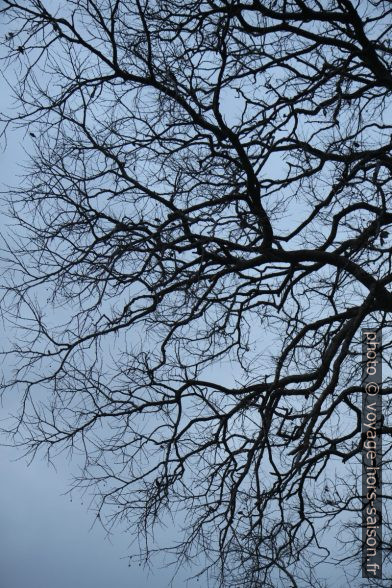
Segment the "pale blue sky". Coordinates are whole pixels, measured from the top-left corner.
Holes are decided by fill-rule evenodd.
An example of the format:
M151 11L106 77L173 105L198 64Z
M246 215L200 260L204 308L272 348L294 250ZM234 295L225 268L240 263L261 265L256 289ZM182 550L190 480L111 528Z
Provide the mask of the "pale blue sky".
M168 570L161 569L157 561L153 574L135 564L129 567L126 557L131 537L119 531L112 537L112 543L108 540L103 529L97 525L91 528L94 521L94 514L88 511L86 503L81 504L81 497L74 493L73 501L63 494L70 488L71 472L76 469L64 459L56 462L57 472L38 459L28 466L26 459L16 460L19 455L15 449L0 447L1 480L0 491L0 588L163 588L169 585L171 575ZM31 144L31 139L19 133L10 133L7 138L7 146L0 149L1 191L5 184L15 183L18 170L18 163L22 161ZM4 110L9 104L8 89L3 81L0 96L0 109ZM8 395L5 405L1 409L1 418L4 419L14 403ZM185 587L186 571L174 582L173 588ZM1 349L6 346L6 334L2 331ZM0 216L0 225L4 230L5 217ZM7 373L6 362L0 369ZM197 586L204 588L205 584L201 580ZM189 582L189 588L197 585L193 582Z
M82 503L82 498L74 492L73 501L63 493L70 487L71 471L76 471L66 460L60 459L56 462L57 472L38 459L28 466L25 459L15 461L18 455L14 449L0 447L1 472L0 501L0 588L164 588L169 585L171 576L169 571L161 568L157 561L152 574L134 563L130 568L126 557L132 536L117 531L110 542L105 535L103 529L96 524L93 528L94 514L87 511L87 505ZM14 183L17 166L31 146L31 139L20 134L9 134L6 151L0 151L1 184ZM331 583L336 578L336 588L346 585L341 580L341 570L329 568L325 574ZM173 588L185 587L186 569L173 584ZM4 108L7 103L6 88L3 83L4 90L0 95L0 108ZM206 581L190 582L189 587L209 588ZM12 402L11 398L2 411L4 418Z

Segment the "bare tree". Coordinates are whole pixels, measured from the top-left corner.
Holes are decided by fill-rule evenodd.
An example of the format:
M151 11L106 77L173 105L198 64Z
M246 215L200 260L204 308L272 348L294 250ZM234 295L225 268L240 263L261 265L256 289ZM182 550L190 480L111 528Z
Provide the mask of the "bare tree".
M178 566L189 563L213 585L238 587L328 585L307 568L337 556L329 548L330 529L348 546L339 559L359 561L360 544L350 541L350 528L358 539L361 509L358 482L361 446L360 327L375 323L383 326L385 364L391 344L391 177L392 5L382 0L244 0L65 0L61 3L2 0L5 29L3 61L18 74L16 114L3 119L5 132L14 125L26 128L25 142L32 155L22 183L7 193L13 232L3 243L4 278L3 312L17 327L12 355L17 358L14 374L2 387L21 391L21 409L11 431L14 441L33 454L43 448L50 459L62 450L78 451L84 467L74 483L92 494L99 519L108 528L120 521L143 538L142 557L148 559L157 548ZM154 530L174 515L178 541L155 547ZM391 387L385 381L385 465L387 471ZM386 516L384 558L388 562L390 530ZM386 477L383 500L387 511L391 488Z

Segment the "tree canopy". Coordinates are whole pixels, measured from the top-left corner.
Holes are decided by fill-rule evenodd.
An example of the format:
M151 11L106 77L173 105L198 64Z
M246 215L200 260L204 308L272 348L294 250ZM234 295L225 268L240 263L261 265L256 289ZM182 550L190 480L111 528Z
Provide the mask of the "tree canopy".
M139 537L143 559L160 549L175 566L195 564L195 574L206 574L207 584L241 588L325 586L317 570L323 561L359 562L361 428L360 329L372 323L384 327L383 361L388 368L392 303L391 178L392 5L384 0L190 0L65 0L61 3L2 0L2 60L7 67L17 110L2 116L4 136L19 126L25 129L24 145L30 156L21 182L6 192L12 231L3 237L3 315L15 325L14 347L4 352L15 369L2 388L20 391L20 412L8 432L31 454L43 449L51 460L60 451L76 452L83 466L74 483L91 494L100 521L109 528L120 522ZM173 516L177 526L175 540L156 545L153 532ZM384 439L390 439L391 390L388 376L384 383ZM388 448L385 442L384 502L389 510ZM391 558L388 515L384 515L385 563ZM344 545L336 554L332 548L331 531Z

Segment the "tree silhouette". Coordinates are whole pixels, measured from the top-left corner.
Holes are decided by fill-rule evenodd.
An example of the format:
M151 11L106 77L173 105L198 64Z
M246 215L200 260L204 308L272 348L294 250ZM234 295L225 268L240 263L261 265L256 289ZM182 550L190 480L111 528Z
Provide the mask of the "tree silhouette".
M14 92L19 112L3 117L4 131L22 125L31 156L22 182L7 192L13 231L3 242L3 314L15 325L14 348L5 354L16 358L13 375L2 387L21 392L20 411L9 432L32 455L43 448L50 459L62 450L76 451L84 465L74 484L92 494L99 519L108 529L120 521L144 540L141 552L146 561L158 549L177 567L190 563L211 585L251 587L324 586L316 566L329 558L360 567L360 508L358 475L361 453L360 329L370 323L384 326L384 363L388 367L392 303L391 210L392 131L390 101L392 86L391 4L380 0L249 0L95 0L66 0L57 6L37 0L2 1L4 26L3 61L19 75ZM175 541L154 544L154 531L173 515L177 524ZM383 439L390 439L391 388L386 378ZM385 441L384 505L387 514L389 500L388 449ZM385 563L389 562L390 525L384 515ZM346 549L333 554L330 528Z

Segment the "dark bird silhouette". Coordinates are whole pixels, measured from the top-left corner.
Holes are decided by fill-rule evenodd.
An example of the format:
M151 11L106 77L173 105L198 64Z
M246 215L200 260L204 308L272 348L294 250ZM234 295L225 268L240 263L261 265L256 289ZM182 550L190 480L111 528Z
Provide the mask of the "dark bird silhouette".
M36 137L35 133L31 132L29 133L31 137L36 138Z
M20 54L24 54L25 50L23 46L19 46L18 45L17 50Z

